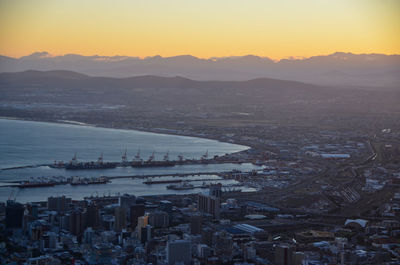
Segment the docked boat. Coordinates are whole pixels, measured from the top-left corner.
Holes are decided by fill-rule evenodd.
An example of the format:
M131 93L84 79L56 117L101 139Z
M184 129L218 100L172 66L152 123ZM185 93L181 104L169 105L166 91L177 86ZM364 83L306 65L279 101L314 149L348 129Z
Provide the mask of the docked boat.
M167 186L167 189L178 190L183 190L194 189L195 187L195 186L191 184L186 181L184 182L183 182L179 184L172 184Z
M22 181L18 186L18 188L27 188L44 187L50 187L55 185L56 184L54 180L52 179L42 177L40 178L31 178L27 181Z
M129 162L127 156L127 149L125 149L125 151L123 155L122 156L122 161L121 166L125 167L129 165Z
M102 177L94 178L96 177L91 178L83 177L75 177L71 180L70 184L74 186L78 185L82 185L99 184L106 184L109 182L110 182L106 177Z
M55 159L54 163L49 165L49 167L54 168L65 168L65 165L63 161L56 161Z
M165 154L163 160L162 160L159 161L155 160L155 153L153 152L151 156L145 161L143 161L140 157L140 151L139 151L132 163L132 167L140 168L149 167L168 167L175 166L175 162L169 160L169 156L168 152Z
M104 162L103 159L103 153L102 153L97 162L92 161L90 162L78 162L77 158L75 152L75 154L71 161L67 164L65 164L65 169L73 170L82 169L101 169L116 168L117 164L118 163L112 162Z
M50 182L44 183L38 182L34 183L36 182L23 182L17 186L19 187L17 188L27 188L44 187L51 187L55 185L54 183Z

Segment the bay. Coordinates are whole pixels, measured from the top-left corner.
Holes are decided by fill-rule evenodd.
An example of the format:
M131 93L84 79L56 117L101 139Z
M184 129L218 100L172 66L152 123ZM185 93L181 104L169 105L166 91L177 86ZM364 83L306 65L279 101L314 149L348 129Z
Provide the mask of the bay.
M141 158L146 159L155 151L156 160L161 160L167 151L171 160L175 160L180 153L186 158L199 158L208 151L209 157L246 150L248 147L201 138L153 133L140 131L104 128L89 126L16 120L0 119L0 168L6 168L30 165L49 164L56 160L69 161L76 152L79 161L96 161L102 152L105 161L121 161L121 157L126 149L130 161L140 149ZM259 168L251 164L211 164L209 165L185 165L161 168L139 168L123 167L114 169L94 170L70 170L50 168L46 166L0 171L0 184L4 185L10 182L45 176L120 176L143 175L186 173L228 171L235 169L245 171ZM142 180L120 179L113 180L111 184L100 185L78 186L63 185L54 187L28 189L23 191L16 188L0 188L0 201L5 201L13 189L15 192L17 201L43 200L50 196L65 194L79 200L91 193L96 192L97 194L125 192L137 195L170 194L177 191L166 190L166 185L154 185L150 188L143 184ZM196 189L194 190L176 192L200 192Z

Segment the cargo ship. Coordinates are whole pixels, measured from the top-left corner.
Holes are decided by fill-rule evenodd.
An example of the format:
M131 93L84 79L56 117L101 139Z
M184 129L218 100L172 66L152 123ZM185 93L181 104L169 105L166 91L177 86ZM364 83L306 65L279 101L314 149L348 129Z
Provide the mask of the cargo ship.
M30 178L29 180L20 182L20 184L16 187L21 188L28 188L45 187L49 187L53 186L57 184L54 179L49 179L46 177L41 177L39 178Z
M110 182L106 177L97 177L99 178L91 177L93 178L87 177L73 177L70 183L70 185L76 186L78 185L82 185L99 184L106 184Z
M54 168L65 168L65 163L62 161L56 161L55 159L54 163L49 165L49 167Z
M140 168L147 167L170 167L175 166L175 162L169 160L169 153L167 152L164 156L163 160L159 161L156 161L155 158L155 153L153 152L151 156L145 161L142 160L140 156L140 150L137 155L135 157L132 163L132 167Z
M20 182L22 183L17 186L19 188L27 188L44 187L51 187L55 185L53 182L42 182L44 183L38 182Z
M92 161L90 162L78 162L77 158L75 152L75 154L71 161L67 164L65 164L64 168L69 170L90 169L101 169L116 168L117 164L118 163L112 162L104 162L103 159L103 153L101 153L100 157L99 157L97 162Z
M70 161L65 163L62 161L54 161L54 163L46 166L53 168L57 168L71 170L101 169L110 169L115 168L120 166L125 167L130 166L136 168L161 167L172 167L176 165L191 164L207 164L213 162L209 158L208 150L199 160L194 159L184 159L183 155L181 154L178 155L178 160L169 160L169 151L165 154L162 160L155 160L155 152L152 153L147 160L143 160L140 155L140 148L132 161L128 161L127 154L126 148L122 156L122 162L103 162L103 152L97 161L83 162L79 162L75 153L73 157Z

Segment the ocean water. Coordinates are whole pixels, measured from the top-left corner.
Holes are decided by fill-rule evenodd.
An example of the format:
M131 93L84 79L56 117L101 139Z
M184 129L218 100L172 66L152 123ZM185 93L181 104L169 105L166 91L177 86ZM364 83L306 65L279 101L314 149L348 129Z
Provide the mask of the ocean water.
M102 152L105 161L121 161L121 157L126 148L129 161L133 158L140 149L141 158L146 159L154 152L157 160L161 160L167 151L171 160L175 160L180 153L186 158L199 158L208 151L209 156L220 155L241 151L249 147L200 138L151 133L131 130L124 130L65 124L0 119L0 169L6 168L51 163L55 160L69 161L76 152L79 161L96 161ZM216 165L190 165L159 168L134 168L130 167L100 170L76 170L54 169L46 166L7 170L0 170L0 185L5 185L11 182L46 176L120 176L166 174L229 171L235 169L246 171L259 168L251 164L220 164ZM138 179L134 180L129 179L114 179L111 184L80 186L61 185L53 187L22 189L6 187L0 187L0 201L6 201L13 190L17 201L23 202L45 200L48 196L67 195L76 199L80 199L93 193L101 195L105 194L128 193L138 195L145 195L199 192L199 189L180 191L167 190L165 185L157 184L150 187ZM235 183L229 180L229 184Z

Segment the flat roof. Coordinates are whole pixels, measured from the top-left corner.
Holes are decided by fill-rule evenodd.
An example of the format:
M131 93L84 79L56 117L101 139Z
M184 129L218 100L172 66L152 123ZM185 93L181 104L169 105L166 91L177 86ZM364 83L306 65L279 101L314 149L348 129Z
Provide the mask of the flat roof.
M248 224L237 224L239 225L235 225L234 228L247 232L252 234L257 232L261 232L265 230L262 229Z

